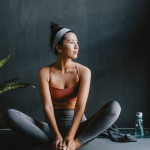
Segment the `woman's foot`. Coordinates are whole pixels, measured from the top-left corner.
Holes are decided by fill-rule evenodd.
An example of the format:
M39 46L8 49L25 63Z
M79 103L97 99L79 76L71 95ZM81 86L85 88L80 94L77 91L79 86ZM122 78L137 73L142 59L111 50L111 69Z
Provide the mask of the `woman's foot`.
M58 146L58 150L66 150L66 145L62 146Z
M65 146L61 146L59 150L66 150L66 144Z
M74 140L76 144L76 149L77 149L81 146L80 142L76 139L74 139Z
M80 143L77 139L72 140L75 141L71 144L70 149L70 150L74 150L79 148L81 144Z
M75 138L70 146L70 150L75 150L79 148L81 144L80 145L79 141L76 139ZM63 148L62 146L58 148L60 149L58 150L66 150L66 144Z

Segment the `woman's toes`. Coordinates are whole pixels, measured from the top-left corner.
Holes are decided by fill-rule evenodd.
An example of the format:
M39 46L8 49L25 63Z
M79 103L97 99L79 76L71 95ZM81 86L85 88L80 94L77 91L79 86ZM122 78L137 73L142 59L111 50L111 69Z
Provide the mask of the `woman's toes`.
M66 150L66 144L62 149L62 150Z

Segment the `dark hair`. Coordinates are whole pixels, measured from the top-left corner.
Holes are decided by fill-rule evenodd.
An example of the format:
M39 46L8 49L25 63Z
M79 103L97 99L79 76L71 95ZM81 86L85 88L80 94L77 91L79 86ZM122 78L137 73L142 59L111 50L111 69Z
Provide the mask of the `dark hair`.
M50 46L52 47L54 39L58 31L62 29L63 28L65 27L59 27L59 25L54 23L54 22L51 21L50 30L51 28L50 41ZM61 46L63 45L63 41L65 38L65 34L64 34L58 42L57 44ZM54 53L56 55L58 55L58 53L56 49L56 48L55 46ZM65 33L72 32L75 33L73 31L69 31Z

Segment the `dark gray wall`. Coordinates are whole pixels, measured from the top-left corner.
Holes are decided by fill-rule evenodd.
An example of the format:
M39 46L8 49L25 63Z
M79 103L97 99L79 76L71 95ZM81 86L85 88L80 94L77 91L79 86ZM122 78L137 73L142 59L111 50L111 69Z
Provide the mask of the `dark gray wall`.
M50 20L73 30L77 35L79 42L79 49L78 58L73 60L86 66L92 71L90 90L85 112L88 119L93 114L103 105L109 101L115 100L119 102L122 108L121 114L116 123L121 128L134 127L135 112L142 111L144 115L144 128L150 128L150 96L149 92L150 88L149 71L149 59L150 55L149 51L150 33L150 4L149 0L94 0L90 1L84 0L62 0L64 1L52 0L0 0L0 60L6 58L10 53L10 58L0 71L0 83L12 78L23 77L16 82L28 82L37 87L36 89L28 88L10 91L4 93L0 95L0 112L4 113L7 109L11 108L16 109L38 120L45 121L45 119L39 93L37 79L37 71L42 67L50 64L56 61L57 58L50 49L49 43L50 25ZM0 128L8 128L5 124L0 122Z

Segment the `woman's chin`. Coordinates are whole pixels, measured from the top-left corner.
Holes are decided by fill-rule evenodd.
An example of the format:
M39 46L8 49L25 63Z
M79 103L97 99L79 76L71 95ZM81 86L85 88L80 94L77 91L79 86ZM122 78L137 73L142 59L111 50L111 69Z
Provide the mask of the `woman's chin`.
M76 59L78 57L75 57L71 59Z
M76 58L77 58L78 55L77 54L73 57Z

